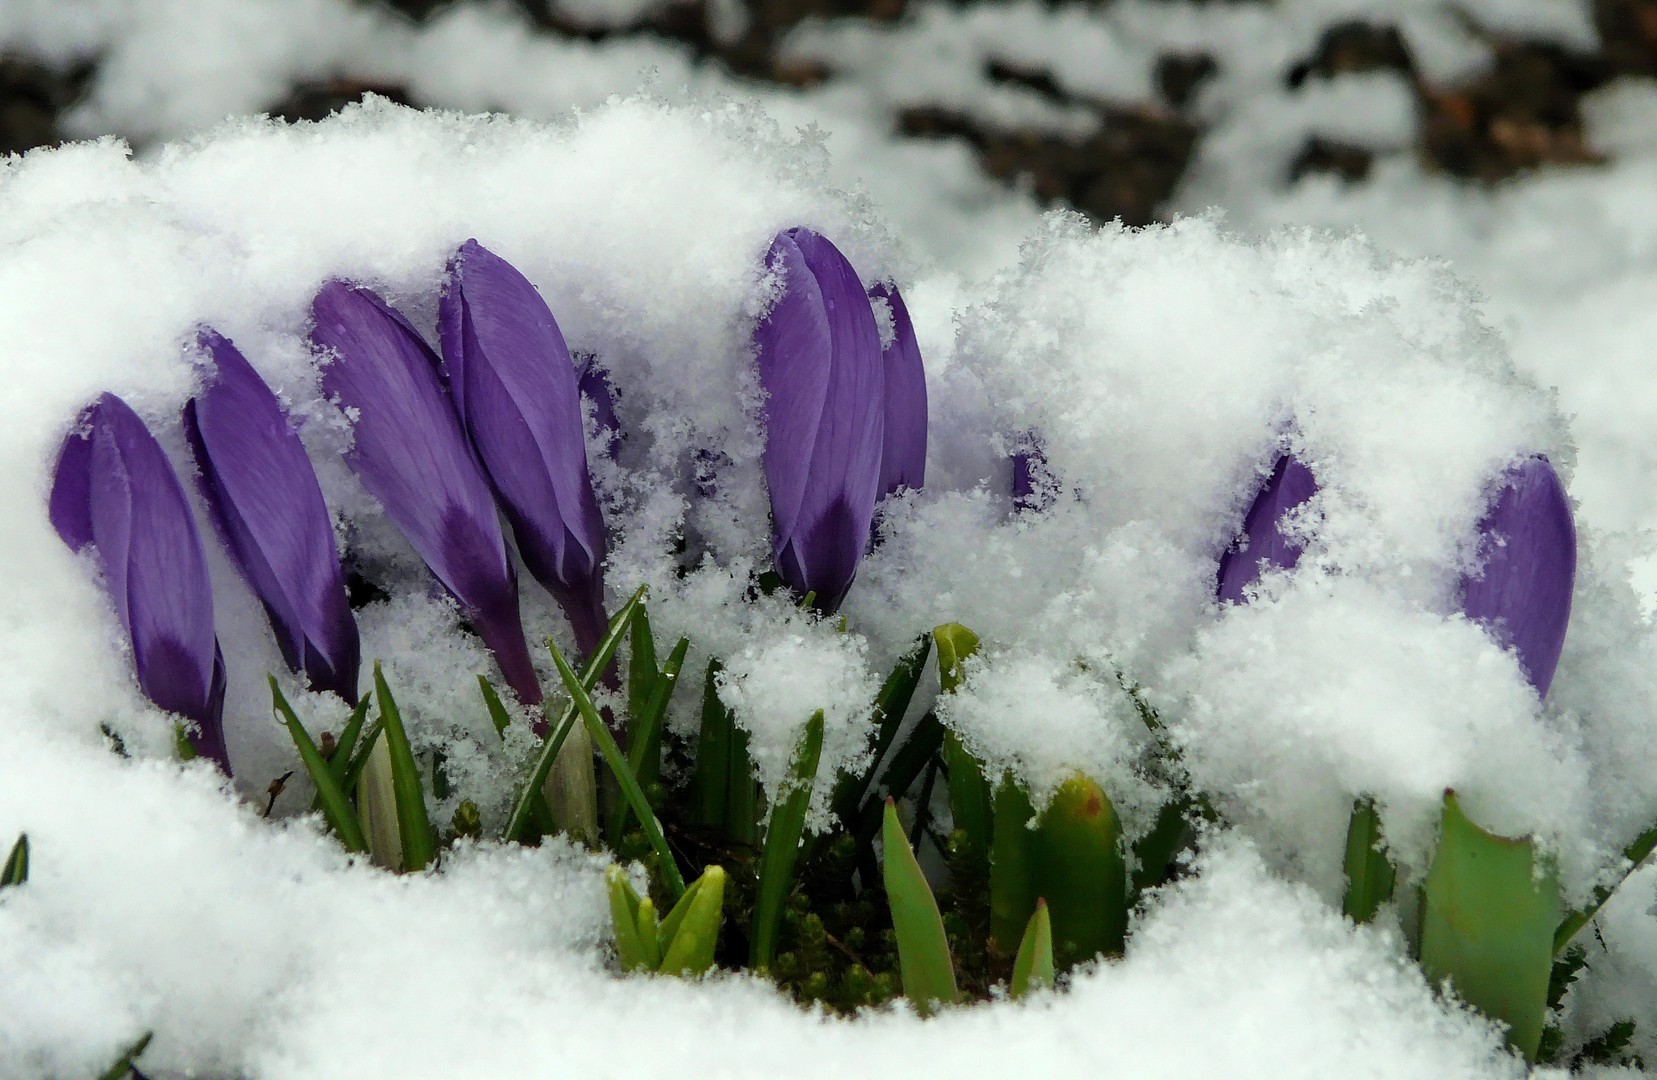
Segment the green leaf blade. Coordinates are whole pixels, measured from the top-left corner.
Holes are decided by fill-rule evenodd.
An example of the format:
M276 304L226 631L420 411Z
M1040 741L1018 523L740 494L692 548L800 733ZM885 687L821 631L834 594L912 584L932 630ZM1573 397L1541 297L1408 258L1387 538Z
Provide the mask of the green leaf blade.
M1344 914L1359 925L1373 921L1382 904L1391 898L1395 883L1395 870L1379 846L1381 838L1379 811L1371 799L1359 799L1354 804L1349 826L1345 860L1345 869L1348 885L1343 905Z
M1037 898L1034 912L1024 933L1014 964L1010 990L1011 996L1016 999L1043 988L1051 988L1055 983L1055 972L1051 920L1045 899Z
M726 874L720 866L708 866L661 925L662 959L659 969L664 975L701 975L713 967L719 931L723 914Z
M374 686L384 728L384 737L389 751L399 833L403 855L403 869L410 872L424 869L435 861L437 853L434 834L429 821L425 804L422 780L401 715L380 667L376 662L374 669Z
M1441 837L1425 883L1421 943L1421 965L1430 982L1448 981L1462 999L1489 1017L1507 1025L1509 1043L1528 1060L1534 1061L1546 1019L1555 932L1561 917L1560 891L1555 869L1539 861L1533 841L1495 836L1467 818L1453 792L1445 793Z
M959 999L951 954L937 903L903 831L894 802L888 798L883 817L883 877L899 953L900 974L904 993L923 1015L932 1012L936 1003L951 1004Z
M20 834L10 851L3 865L0 865L0 888L15 887L27 882L29 871L30 845L27 834Z
M757 969L769 968L774 957L784 903L793 883L793 874L821 754L825 725L824 712L818 709L809 720L793 754L787 782L774 807L766 830L759 868L759 881L752 926L751 966Z
M281 691L273 675L268 679L273 698L273 709L285 726L317 791L325 819L347 850L355 854L368 850L354 808L309 734L297 717Z

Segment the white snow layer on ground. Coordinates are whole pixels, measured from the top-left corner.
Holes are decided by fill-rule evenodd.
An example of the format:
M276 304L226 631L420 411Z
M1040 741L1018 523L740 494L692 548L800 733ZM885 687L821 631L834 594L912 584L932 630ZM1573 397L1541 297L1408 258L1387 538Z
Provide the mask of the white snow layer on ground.
M92 1074L144 1029L159 1032L146 1064L252 1076L655 1074L849 1074L880 1053L956 1073L1075 1063L1125 1076L1521 1076L1484 1027L1436 1007L1390 936L1346 931L1329 913L1350 796L1378 795L1390 848L1412 878L1423 872L1438 791L1453 785L1492 828L1538 831L1564 860L1576 893L1654 815L1651 645L1621 568L1647 551L1657 511L1639 328L1652 280L1650 86L1612 87L1595 101L1592 136L1620 159L1605 173L1542 175L1490 197L1421 175L1401 152L1362 186L1313 180L1277 193L1299 139L1330 124L1384 152L1409 142L1394 83L1384 78L1285 88L1282 75L1332 20L1375 11L1355 2L1195 7L1125 1L1088 17L1012 3L960 16L922 5L915 24L960 49L1051 67L1075 93L1139 101L1156 51L1177 44L1217 51L1223 68L1199 101L1210 128L1181 201L1226 206L1231 228L1361 223L1383 247L1451 257L1488 300L1432 264L1392 262L1360 240L1286 232L1250 245L1205 219L1146 234L1092 233L986 184L961 145L895 143L885 117L905 90L870 74L802 93L744 89L647 39L592 45L536 37L501 7L462 5L421 29L330 1L66 5L25 0L0 10L0 39L58 56L107 55L75 130L150 140L185 135L278 99L293 80L343 74L408 81L423 101L585 120L556 128L372 109L292 132L243 123L132 165L113 144L36 154L0 173L0 310L15 381L1 403L5 548L23 569L0 602L0 652L13 661L0 744L0 837L27 827L36 844L31 886L0 901L0 1075ZM809 663L819 686L870 687L915 632L957 618L986 635L986 653L949 716L982 752L1048 783L1077 767L1099 776L1139 829L1158 799L1142 768L1149 746L1123 682L1161 706L1197 778L1242 834L1145 915L1124 962L1085 976L1058 1002L973 1008L923 1026L901 1015L834 1023L802 1016L753 983L619 982L602 971L600 890L589 866L557 852L466 851L439 878L398 881L346 863L308 824L262 825L197 771L168 766L169 728L137 695L102 593L44 522L45 470L74 410L105 387L127 395L180 457L176 415L193 377L179 346L198 319L231 335L301 417L330 501L402 591L363 615L365 655L383 657L423 746L444 746L467 793L496 821L520 745L494 746L469 695L488 662L336 459L347 432L317 394L303 339L305 301L326 275L351 274L384 288L429 330L443 258L472 234L520 265L547 295L572 346L598 351L618 379L630 442L601 480L617 529L612 598L650 581L659 636L691 634L693 672L712 654L734 659L744 722L770 734L774 762L806 717L777 660ZM756 263L772 230L802 222L831 234L867 278L895 276L913 309L934 390L929 493L887 509L886 537L853 589L845 641L783 609L739 604L766 545L745 337L762 301ZM1511 661L1449 608L1490 478L1516 453L1550 452L1583 505L1583 565L1567 652L1545 710L1528 695ZM1322 483L1305 569L1244 609L1211 607L1213 564L1281 440L1294 444ZM231 744L247 797L293 764L259 686L279 658L252 600L216 554L220 632L232 661ZM1575 1031L1630 1015L1652 1028L1650 872L1607 913L1608 961L1567 998ZM1445 4L1388 5L1431 78L1467 73L1488 58ZM1038 429L1064 493L1048 514L1010 517L1004 452ZM1488 26L1579 43L1591 36L1583 4L1495 1L1460 7ZM756 100L797 138L737 104L600 104L648 69L665 95L684 83ZM732 459L711 500L691 500L681 470L688 447L716 447ZM1089 75L1061 46L1075 34L1122 42L1123 67ZM681 523L710 561L680 581L661 552ZM525 590L529 635L565 634L554 607ZM934 80L923 40L894 66ZM138 763L112 758L98 725L119 730ZM337 724L324 702L297 695L314 728ZM1021 264L978 284L1030 236ZM660 1017L641 1059L640 1017Z

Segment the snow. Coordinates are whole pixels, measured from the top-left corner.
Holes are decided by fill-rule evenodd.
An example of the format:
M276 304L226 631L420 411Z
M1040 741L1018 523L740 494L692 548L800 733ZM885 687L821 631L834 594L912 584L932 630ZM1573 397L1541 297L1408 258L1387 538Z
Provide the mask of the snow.
M59 4L17 0L0 10L0 44L53 60L104 56L70 131L112 138L0 163L0 324L12 358L0 419L0 543L20 570L0 595L0 654L9 658L0 742L0 846L25 829L35 845L31 883L0 900L0 1075L95 1075L146 1029L150 1075L680 1075L691 1061L724 1075L862 1076L869 1061L903 1060L919 1075L1081 1068L1125 1076L1521 1077L1492 1027L1439 1001L1407 961L1395 914L1356 931L1333 914L1351 799L1372 796L1406 885L1425 874L1441 792L1453 787L1481 825L1544 843L1579 902L1657 812L1653 631L1642 615L1657 595L1657 395L1645 371L1657 283L1652 84L1613 83L1587 100L1590 143L1614 158L1604 170L1542 173L1485 193L1425 173L1413 159L1414 107L1403 77L1386 72L1286 81L1331 23L1384 14L1355 0L1220 6L1128 0L1109 6L917 3L904 23L802 23L786 49L838 73L814 90L749 87L673 43L629 35L594 43L541 36L506 5L459 3L420 26L338 0ZM594 471L612 531L611 606L645 583L658 643L693 642L669 727L691 732L709 658L773 794L807 716L827 710L823 776L861 759L878 682L916 634L958 619L986 640L943 715L976 754L1045 790L1078 768L1103 782L1133 835L1150 826L1168 753L1232 823L1184 878L1138 911L1126 959L1078 974L1066 995L958 1010L923 1024L899 1008L846 1021L802 1013L754 980L619 979L605 965L607 921L596 861L564 848L458 847L440 874L395 878L349 862L300 810L311 794L297 779L264 822L265 784L295 765L263 684L279 658L256 604L220 553L212 553L237 789L170 761L171 725L139 698L91 564L64 551L43 513L51 456L77 408L106 388L132 402L183 468L177 411L197 376L183 344L201 320L234 338L296 416L351 554L391 596L360 611L365 657L382 659L419 749L442 750L456 791L432 811L443 822L465 797L496 827L531 743L520 710L503 743L483 715L475 678L492 664L340 459L350 424L319 396L304 333L309 295L336 274L378 287L429 332L446 256L473 235L521 268L548 300L573 351L594 354L613 380L624 437ZM758 259L775 230L804 223L834 238L864 277L902 287L928 364L933 417L927 491L892 501L839 624L746 593L769 544L749 335L768 298ZM961 143L898 141L890 121L904 107L942 104L992 124L1087 134L1096 114L989 78L990 62L1047 74L1074 98L1157 109L1153 61L1166 50L1212 52L1220 66L1195 103L1206 129L1168 229L1095 229L987 182ZM1505 463L1546 451L1579 504L1582 548L1571 634L1548 702L1537 702L1510 656L1453 610L1478 521ZM1657 1056L1657 877L1646 869L1606 909L1591 971L1565 999L1573 1046L1627 1015L1641 1020L1637 1049ZM1442 85L1490 62L1485 30L1592 47L1587 5L1564 0L1388 5L1429 84ZM1246 606L1213 603L1215 565L1274 456L1291 447L1321 486L1297 525L1309 546L1298 571L1268 579ZM342 77L406 86L425 114L375 100L317 126L251 120L299 83ZM1377 152L1368 182L1287 181L1292 158L1313 134ZM1037 434L1059 490L1049 511L1013 513L1006 455ZM631 25L664 5L559 0L560 15L593 25ZM569 641L554 604L524 588L527 635ZM282 684L313 731L339 726L338 704ZM1134 694L1161 714L1165 744L1146 731Z

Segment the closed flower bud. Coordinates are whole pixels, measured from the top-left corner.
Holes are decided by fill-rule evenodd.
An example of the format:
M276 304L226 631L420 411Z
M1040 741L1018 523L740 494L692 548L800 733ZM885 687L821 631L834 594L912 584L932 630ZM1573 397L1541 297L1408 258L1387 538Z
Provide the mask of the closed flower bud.
M1291 454L1279 456L1271 475L1245 515L1242 537L1220 559L1217 594L1221 602L1239 602L1245 599L1245 590L1259 581L1267 570L1290 570L1296 565L1303 551L1301 543L1284 531L1285 518L1294 510L1309 500L1317 492L1317 484L1310 471Z
M1560 658L1569 620L1576 567L1576 536L1568 499L1553 466L1543 457L1534 455L1509 471L1503 487L1479 527L1481 570L1463 582L1462 609L1468 618L1484 626L1501 644L1513 650L1525 675L1542 698L1546 696Z
M357 628L348 601L330 516L308 455L274 394L230 341L207 329L198 340L211 365L202 391L184 406L184 428L200 474L200 486L215 525L236 566L263 603L285 660L294 671L304 673L313 690L331 691L352 705L356 704L360 654Z
M354 416L354 443L346 460L442 584L454 596L496 658L509 685L526 704L538 704L542 697L523 636L515 580L492 494L437 374L437 359L422 337L397 311L370 290L334 280L321 288L312 304L314 346L335 356L322 370L323 391Z
M222 726L225 673L214 630L213 603L205 556L188 499L165 453L141 419L119 397L105 393L86 413L79 428L67 438L57 465L50 500L50 518L59 535L76 552L93 544L118 616L129 637L140 688L154 704L191 722L190 741L196 753L230 772Z
M756 328L754 338L761 383L766 393L764 466L773 516L773 549L778 573L797 593L813 593L818 610L834 612L848 591L867 545L880 486L885 424L884 363L870 302L852 266L830 242L807 228L785 230L773 240L765 261L780 280L781 294Z

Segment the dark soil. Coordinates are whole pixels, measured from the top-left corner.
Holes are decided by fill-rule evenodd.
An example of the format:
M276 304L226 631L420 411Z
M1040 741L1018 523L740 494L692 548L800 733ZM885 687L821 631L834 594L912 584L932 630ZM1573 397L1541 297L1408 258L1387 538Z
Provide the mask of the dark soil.
M1418 153L1424 167L1472 182L1491 184L1542 167L1591 165L1601 160L1585 140L1580 104L1582 96L1619 76L1657 77L1657 0L1595 0L1593 12L1605 46L1599 53L1575 53L1554 45L1490 37L1497 61L1488 72L1463 84L1438 88L1423 81L1400 33L1386 21L1349 21L1329 27L1315 48L1286 74L1290 87L1351 72L1387 70L1402 74L1413 86L1422 127ZM1100 119L1096 134L1075 140L1041 132L1003 130L947 108L922 106L905 110L895 119L898 132L914 138L961 138L973 148L987 175L1026 188L1045 203L1072 206L1096 219L1141 224L1159 220L1203 134L1190 108L1217 67L1215 57L1200 53L1171 53L1160 58L1155 71L1161 101L1131 109L1069 94L1048 71L992 60L984 73L993 81L1017 85L1064 106L1090 111ZM778 43L798 22L809 17L856 17L888 22L904 17L906 0L748 0L749 26L737 41L719 41L712 34L706 0L677 0L635 25L617 28L586 27L550 13L543 0L512 0L546 33L589 40L647 34L682 42L698 57L743 77L791 85L810 85L830 77L829 71L778 56ZM60 142L60 117L79 95L94 66L63 73L21 56L0 56L0 154ZM292 120L321 118L370 92L418 106L406 88L342 78L295 87L285 100L270 103L271 113ZM1319 172L1358 182L1369 174L1372 154L1363 148L1315 138L1302 147L1284 175L1285 183ZM447 0L361 0L383 3L412 19L425 19L441 9Z

